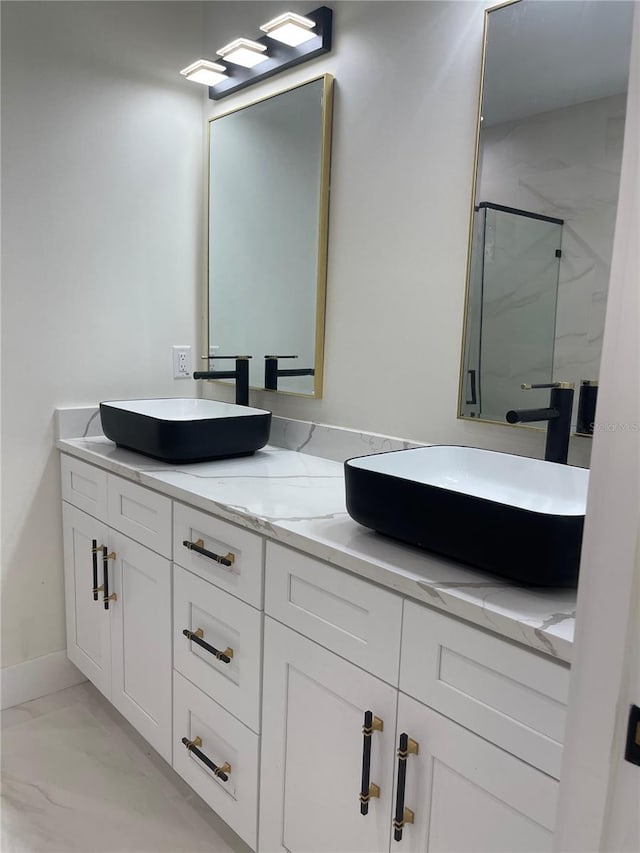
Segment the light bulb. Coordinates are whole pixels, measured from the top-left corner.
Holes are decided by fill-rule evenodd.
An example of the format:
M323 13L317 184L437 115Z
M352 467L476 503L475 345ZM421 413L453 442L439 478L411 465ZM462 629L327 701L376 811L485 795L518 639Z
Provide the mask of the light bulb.
M292 12L287 12L273 19L260 27L269 37L279 41L289 46L296 47L305 42L310 40L317 35L311 31L315 26L315 21Z

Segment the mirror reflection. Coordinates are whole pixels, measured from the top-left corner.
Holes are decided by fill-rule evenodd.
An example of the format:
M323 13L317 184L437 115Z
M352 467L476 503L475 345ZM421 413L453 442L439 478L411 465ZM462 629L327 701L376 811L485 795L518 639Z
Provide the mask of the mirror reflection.
M522 383L575 382L574 424L581 382L598 379L621 166L633 3L590 0L523 0L488 12L474 205L471 230L459 415L504 423L507 410L548 406L549 390L521 390Z
M326 269L330 126L332 77L324 76L210 121L209 156L209 356L250 355L250 386L321 397ZM209 367L225 369L227 362L212 360Z

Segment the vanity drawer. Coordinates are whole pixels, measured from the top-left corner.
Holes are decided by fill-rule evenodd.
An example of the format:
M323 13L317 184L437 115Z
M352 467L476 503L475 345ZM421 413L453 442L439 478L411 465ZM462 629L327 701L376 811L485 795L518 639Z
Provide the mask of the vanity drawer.
M174 564L174 667L202 690L255 731L259 732L260 712L260 667L262 655L262 613L178 566ZM202 640L219 652L232 651L218 660L215 654L183 634L184 629L194 632L202 631Z
M61 490L63 499L93 516L104 521L107 516L107 472L101 469L70 456L61 454Z
M255 850L257 845L258 773L259 737L174 670L174 711L173 768L238 835ZM216 776L203 757L221 769L226 762L230 765L226 781ZM199 738L202 744L195 744L201 755L197 754L182 742L183 737L192 742Z
M171 538L172 534L171 515L171 500L167 497L117 476L109 474L107 488L108 510L108 522L110 526L165 557L171 558Z
M206 580L257 608L262 610L263 558L263 542L260 536L203 512L176 502L174 506L174 562ZM217 561L214 556L203 555L183 544L200 542L203 549L214 555L232 560L232 564L227 566Z
M400 679L401 690L552 776L559 779L567 707L570 671L568 667L526 650L489 633L410 601L405 601L402 640Z
M266 551L266 579L265 610L269 615L391 684L397 686L402 616L402 601L401 597L341 570L335 569L320 561L268 541Z

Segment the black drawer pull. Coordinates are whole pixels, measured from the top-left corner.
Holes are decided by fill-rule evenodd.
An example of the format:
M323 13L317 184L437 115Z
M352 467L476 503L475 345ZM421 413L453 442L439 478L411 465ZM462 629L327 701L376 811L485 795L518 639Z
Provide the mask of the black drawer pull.
M405 800L406 772L407 757L411 754L417 755L419 752L419 744L415 741L408 737L407 733L401 733L399 740L399 744L397 753L398 761L398 769L396 803L395 819L393 820L394 840L397 842L402 841L403 829L405 825L414 823L414 812L404 806Z
M374 731L382 732L384 725L382 720L377 717L370 711L366 711L364 715L364 722L362 730L363 738L363 751L362 766L361 789L359 797L360 803L360 813L364 816L368 815L369 802L371 798L380 798L380 789L378 785L370 782L371 746L371 739Z
M215 765L198 747L202 746L202 741L200 737L195 737L192 742L184 736L180 741L186 746L187 750L191 752L211 770L215 776L223 781L228 781L228 776L231 772L231 766L227 761L221 766Z
M108 571L108 564L109 560L115 560L116 556L115 552L108 553L108 547L104 546L102 548L103 572L103 583L102 590L104 593L103 597L104 609L109 611L109 601L117 601L117 594L113 593L109 594Z
M225 556L221 556L204 548L204 540L199 539L194 542L187 540L183 540L183 546L211 559L220 564L229 567L235 562L235 556L232 552L228 552Z
M234 650L228 646L224 651L220 651L215 648L202 639L204 634L203 629L199 628L195 631L191 631L188 629L183 629L182 634L197 644L213 655L222 662L228 664L234 656Z
M101 550L101 546L98 546L97 540L93 538L91 551L92 555L92 573L93 585L92 592L94 601L98 601L98 592L101 590L98 586L98 550Z

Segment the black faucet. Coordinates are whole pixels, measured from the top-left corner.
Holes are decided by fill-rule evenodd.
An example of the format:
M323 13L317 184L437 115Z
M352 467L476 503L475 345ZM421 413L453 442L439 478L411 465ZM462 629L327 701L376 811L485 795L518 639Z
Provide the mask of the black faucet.
M266 390L278 391L278 377L306 376L315 374L314 368L282 369L278 369L278 359L297 359L297 355L283 356L285 355L265 355L265 375L264 386Z
M236 366L235 370L219 370L197 371L193 373L194 380L203 379L235 379L235 400L237 405L249 406L249 360L252 356L221 356L217 355L202 357L208 360L217 359L235 359Z
M525 390L545 388L551 388L549 408L515 410L511 410L506 413L506 421L511 424L548 421L544 460L563 464L567 464L574 392L574 383L562 382L545 384L524 384L520 387Z

